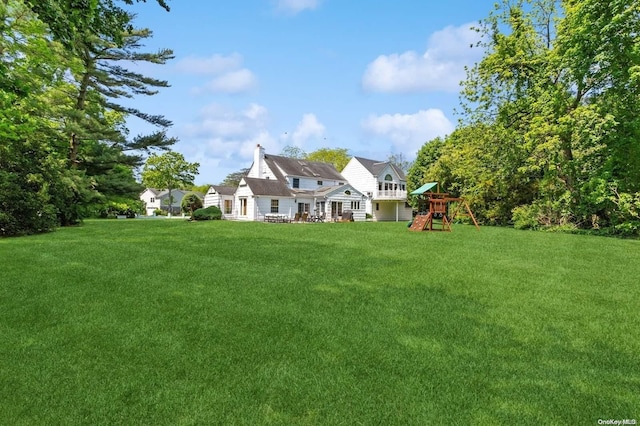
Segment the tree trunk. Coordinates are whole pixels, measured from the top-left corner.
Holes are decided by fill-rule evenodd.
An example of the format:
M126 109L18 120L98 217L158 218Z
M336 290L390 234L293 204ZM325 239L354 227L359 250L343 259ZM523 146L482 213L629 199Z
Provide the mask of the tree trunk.
M90 55L89 51L85 46L84 51L85 56L84 60L85 70L79 89L78 95L75 108L78 111L84 111L85 107L88 90L89 87L91 74L94 66L93 59ZM78 134L74 132L71 136L69 155L69 160L71 167L77 167L78 163L78 157L80 141Z

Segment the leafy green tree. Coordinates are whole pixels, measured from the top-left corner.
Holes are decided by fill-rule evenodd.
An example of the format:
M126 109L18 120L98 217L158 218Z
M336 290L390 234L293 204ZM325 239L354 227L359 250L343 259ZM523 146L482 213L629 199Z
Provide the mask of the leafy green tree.
M239 185L241 179L247 175L249 171L249 168L245 168L235 172L231 173L226 176L224 180L219 184L223 186L236 187Z
M201 198L197 194L193 192L188 192L190 193L185 194L182 200L181 204L182 212L189 213L192 218L194 211L203 207L203 203Z
M290 145L286 145L283 149L280 155L286 157L298 159L303 159L307 157L307 153L299 147Z
M342 171L349 161L351 156L350 155L348 149L342 148L321 148L308 154L307 154L305 158L310 161L315 161L328 163L333 164L338 171Z
M462 92L465 117L458 130L448 137L437 161L424 172L444 176L452 190L473 199L478 205L485 220L508 224L516 213L519 221L544 226L611 227L628 230L629 221L633 221L632 203L640 187L640 148L637 141L640 136L640 120L637 111L640 106L640 46L640 15L635 0L612 1L596 0L572 1L537 0L528 2L506 0L499 3L477 29L484 35L480 47L485 50L484 58L469 71Z
M342 171L350 159L350 155L348 149L340 148L321 148L315 151L308 153L296 146L286 146L282 151L281 156L299 159L305 159L311 161L323 162L333 164L338 171Z
M205 184L201 185L194 185L189 188L189 190L197 193L206 194L211 185L212 184Z
M66 151L61 153L60 148L65 144L59 133L51 131L53 121L60 118L54 106L48 102L48 94L58 86L62 73L59 66L61 47L49 39L46 26L34 17L21 1L9 0L0 2L0 114L0 216L0 235L16 235L47 231L58 225L77 223L81 216L79 206L85 203L95 194L84 174L68 169L65 164Z
M130 29L130 15L125 10L118 6L114 0L96 0L92 1L76 0L24 0L25 5L38 15L39 19L48 25L54 38L61 43L68 49L75 49L74 41L78 36L86 31L105 36L116 44L120 44L123 31ZM157 0L158 4L167 11L171 10L165 0ZM118 2L130 5L134 3L133 0L122 0ZM146 2L146 0L135 0L137 2Z
M438 137L425 143L418 152L416 158L407 172L407 189L409 193L417 189L424 184L428 182L443 182L444 176L435 175L432 171L433 166L439 158L441 150L445 143L442 138ZM410 198L409 201L415 208L416 200Z
M147 159L142 171L142 180L144 185L148 187L153 187L161 189L167 189L169 193L169 212L171 209L173 200L172 195L172 190L193 185L194 179L198 173L199 165L197 162L191 163L187 162L182 154L170 151L161 155L153 154Z
M162 49L156 53L145 53L139 51L143 41L153 35L149 29L130 29L122 34L120 44L114 45L109 39L86 31L76 39L77 48L75 51L78 58L76 67L75 78L78 83L71 117L66 128L70 138L69 159L73 167L82 161L79 157L80 145L83 140L95 139L119 148L123 151L138 151L153 148L168 149L177 139L167 137L166 130L172 123L160 115L151 115L132 107L124 106L116 100L123 98L131 98L137 95L155 95L158 88L169 86L166 81L151 78L124 68L125 63L143 62L162 64L173 57L172 50ZM124 117L133 116L159 127L159 130L149 135L139 135L131 140L127 139L127 131L123 127Z
M405 174L408 173L413 163L407 159L403 153L394 153L387 156L387 161L392 163L401 169Z

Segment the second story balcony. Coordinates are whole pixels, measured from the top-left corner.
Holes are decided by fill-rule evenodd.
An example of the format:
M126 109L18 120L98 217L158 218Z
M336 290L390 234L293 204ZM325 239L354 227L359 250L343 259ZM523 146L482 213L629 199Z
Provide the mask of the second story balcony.
M381 189L383 190L378 190L373 193L373 199L384 200L407 200L407 191L399 189Z

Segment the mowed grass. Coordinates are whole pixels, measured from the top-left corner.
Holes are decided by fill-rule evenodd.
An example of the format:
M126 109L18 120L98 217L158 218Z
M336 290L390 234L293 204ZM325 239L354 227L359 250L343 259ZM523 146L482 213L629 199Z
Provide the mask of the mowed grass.
M597 424L599 419L640 419L640 241L486 228L455 225L452 233L412 233L404 223L274 224L218 221L194 223L178 220L89 221L83 227L62 229L47 235L0 240L0 424L150 424L326 424L401 425L450 424Z

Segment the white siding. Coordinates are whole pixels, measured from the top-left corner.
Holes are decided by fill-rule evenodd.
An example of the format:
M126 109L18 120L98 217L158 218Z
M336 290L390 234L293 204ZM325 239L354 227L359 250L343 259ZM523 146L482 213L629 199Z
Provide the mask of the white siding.
M155 210L160 208L161 204L160 205L161 200L157 198L155 193L147 189L140 195L140 199L145 203L146 215L148 216L152 216Z
M217 206L220 207L221 203L221 197L218 193L214 192L209 192L204 196L203 203L203 207Z
M396 214L398 221L407 221L412 219L412 209L406 206L405 202L387 201L374 201L372 202L373 208L373 220L378 221L396 221ZM376 204L378 208L376 211Z
M271 200L277 199L279 204L277 213L286 215L292 218L297 211L297 205L295 205L292 198L284 197L285 198L277 197L264 196L256 197L256 213L255 220L264 220L264 214L271 214Z
M253 195L249 187L245 183L243 187L241 183L236 192L234 202L234 207L235 217L240 220L255 220L255 208ZM241 214L241 199L247 199L247 208L246 215Z
M352 186L363 194L368 196L368 193L374 194L378 187L377 184L377 180L356 158L352 158L341 173L349 183Z

